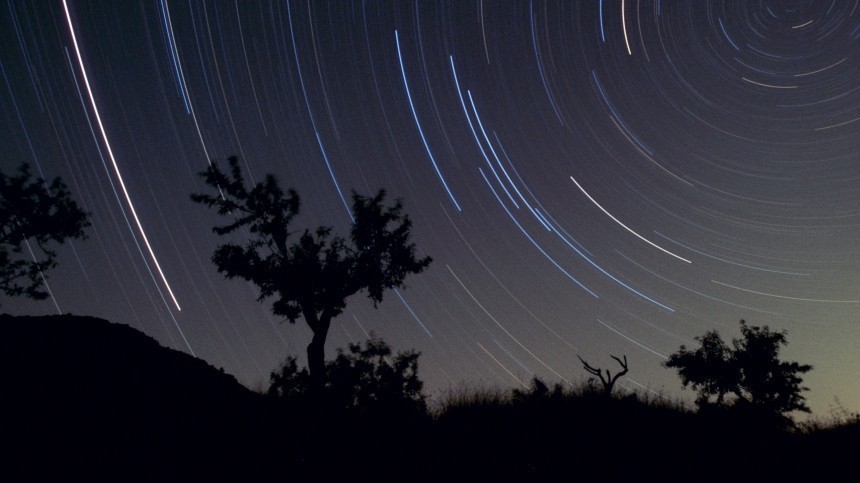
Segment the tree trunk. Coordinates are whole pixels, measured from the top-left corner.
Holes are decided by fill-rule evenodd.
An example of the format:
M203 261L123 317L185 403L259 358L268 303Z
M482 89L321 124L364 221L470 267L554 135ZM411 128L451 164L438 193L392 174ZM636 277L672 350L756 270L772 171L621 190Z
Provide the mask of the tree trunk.
M324 312L313 324L309 324L313 332L312 342L307 346L308 366L312 385L314 389L321 389L325 383L325 356L324 347L330 324L331 317Z
M324 384L325 380L325 370L324 347L327 332L319 331L314 333L311 343L307 347L308 364L312 385L317 388L321 388Z

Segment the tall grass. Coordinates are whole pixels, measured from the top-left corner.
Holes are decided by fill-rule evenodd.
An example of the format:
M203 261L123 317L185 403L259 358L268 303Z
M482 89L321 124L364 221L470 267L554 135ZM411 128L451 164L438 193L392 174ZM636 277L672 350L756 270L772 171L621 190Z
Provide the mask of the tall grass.
M431 414L436 418L452 411L467 409L474 410L498 408L518 408L525 405L551 401L558 405L577 405L581 402L629 401L650 408L675 411L681 413L689 413L690 409L681 399L668 397L658 392L650 391L616 391L607 399L601 389L590 381L584 381L574 384L563 384L559 383L549 386L535 378L528 390L518 389L505 390L497 387L471 387L464 384L450 388L431 404Z

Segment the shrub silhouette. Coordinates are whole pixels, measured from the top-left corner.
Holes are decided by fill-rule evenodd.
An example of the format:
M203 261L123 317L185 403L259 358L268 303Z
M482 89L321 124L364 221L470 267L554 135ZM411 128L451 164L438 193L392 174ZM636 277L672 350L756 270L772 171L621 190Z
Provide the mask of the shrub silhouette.
M384 207L385 191L381 189L374 197L365 197L352 192L352 214L354 222L351 228L350 243L340 236L331 236L331 228L322 226L313 231L306 230L291 243L290 223L299 213L300 202L298 194L292 189L285 193L279 186L276 178L271 173L252 187L247 187L236 157L230 157L230 172L226 173L214 162L200 175L213 190L213 194L191 194L191 200L216 209L219 215L233 217L232 223L212 228L216 234L225 235L240 229L247 229L251 239L243 246L232 243L223 244L215 250L212 259L218 270L229 278L238 277L252 282L260 288L259 301L274 295L273 313L286 317L292 323L302 316L314 335L307 348L308 364L312 383L317 387L323 384L325 368L324 347L331 320L343 311L348 297L364 290L375 306L382 301L385 290L403 286L407 274L422 272L432 260L428 257L415 259L415 244L409 243L411 224L410 217L402 212L402 202L398 199L393 206Z
M58 177L49 184L41 178L33 178L26 163L19 166L16 173L10 175L0 172L0 290L8 296L24 296L37 300L46 299L49 293L41 288L47 270L56 266L56 251L49 246L53 243L62 243L69 239L81 239L85 237L84 229L90 225L86 212L82 211L72 198L66 184Z
M323 387L322 401L309 390L312 386L311 376L306 368L299 368L295 357L288 357L279 370L271 373L271 385L268 391L269 396L288 402L299 403L306 401L316 404L322 404L333 410L376 412L383 410L420 414L426 413L426 396L422 393L423 383L418 376L418 360L420 353L413 351L402 352L392 355L392 350L383 340L372 335L363 345L350 343L347 350L338 349L336 358L326 363L326 381Z
M411 351L394 353L385 342L371 334L371 338L362 344L350 344L346 350L338 349L336 358L326 363L326 377L323 386L317 386L306 368L300 368L293 357L289 357L279 369L272 373L268 395L278 419L301 441L299 446L290 450L295 465L290 469L291 476L302 475L313 481L401 481L423 463L423 452L415 449L426 439L430 424L422 382L418 376L418 353Z
M10 481L430 481L631 481L637 479L671 481L752 481L840 481L856 471L855 454L860 431L857 415L839 407L833 420L796 431L756 431L732 403L736 396L727 392L723 407L712 403L715 413L689 411L678 403L648 395L604 397L599 383L573 386L537 380L530 389L470 388L461 385L446 399L438 400L433 417L403 417L382 393L415 396L396 399L409 409L423 406L416 370L417 353L405 358L374 340L345 348L326 367L352 383L326 385L339 393L341 410L334 411L295 383L309 380L309 373L288 359L282 392L266 397L247 390L230 376L189 355L162 347L136 330L83 316L16 317L1 315L0 374L4 382L0 394L0 473Z
M666 367L677 369L685 387L690 386L698 392L696 402L700 409L723 408L731 407L736 415L758 421L782 426L794 424L789 415L792 411L810 412L801 393L809 389L802 386L801 375L811 370L813 366L779 361L780 345L787 345L787 332L772 332L767 326L760 327L748 325L741 319L740 326L742 339L733 339L730 348L715 330L695 339L701 344L699 348L692 352L683 346L664 363Z
M560 399L565 397L565 393L564 388L561 383L555 383L551 389L544 381L535 376L533 378L529 388L525 390L514 388L511 393L511 401L516 404L519 403L526 403L534 401L539 401L547 399Z

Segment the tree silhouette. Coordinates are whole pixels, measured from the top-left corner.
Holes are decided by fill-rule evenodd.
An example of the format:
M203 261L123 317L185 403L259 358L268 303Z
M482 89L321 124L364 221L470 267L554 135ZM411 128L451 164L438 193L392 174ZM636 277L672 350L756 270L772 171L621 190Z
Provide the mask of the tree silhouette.
M614 385L617 380L628 373L628 365L626 355L623 356L623 360L613 355L610 355L612 359L618 362L621 366L623 370L612 376L609 369L605 369L606 376L602 375L601 368L596 368L588 364L581 356L577 355L585 370L591 374L598 376L603 387L603 395L607 397L611 396Z
M694 338L701 344L694 352L682 345L679 351L671 355L664 365L677 370L685 388L689 385L698 392L696 403L701 408L711 405L742 408L774 417L784 423L790 423L789 413L796 411L810 412L801 393L809 389L802 386L801 376L812 369L812 365L802 365L795 362L781 362L778 357L781 345L787 345L787 332L772 332L768 327L750 326L742 319L740 325L742 339L732 339L731 348L724 342L716 331L709 331L703 336Z
M347 350L338 349L336 358L326 363L326 381L323 389L331 396L328 401L340 410L359 410L411 412L422 415L426 410L426 398L422 392L423 383L418 377L418 359L421 354L413 351L402 352L392 355L392 350L384 341L372 333L364 345L350 344ZM311 385L310 375L306 369L299 369L295 357L288 357L279 370L271 374L269 396L289 402L298 402L306 396Z
M391 206L384 206L385 190L380 190L373 198L352 193L353 223L350 234L350 242L339 236L331 236L332 228L322 226L313 231L305 229L294 242L288 225L299 214L300 202L298 194L292 189L284 193L271 173L250 188L246 187L237 158L229 159L230 173L224 173L215 162L200 174L208 185L216 190L214 194L191 194L191 200L217 209L219 215L233 217L232 223L212 228L216 234L223 235L246 228L250 239L242 246L227 242L215 250L212 259L218 270L228 278L238 277L252 282L260 288L259 302L274 296L273 312L288 319L292 323L302 316L314 335L307 348L308 364L313 385L323 384L325 371L324 346L331 320L343 311L348 297L363 290L376 306L382 301L385 289L403 287L406 275L423 271L431 261L430 257L415 259L415 244L409 243L411 220L402 210L402 202L398 200Z
M37 300L45 299L49 294L41 288L47 270L56 266L56 251L50 246L54 243L62 244L68 239L85 239L84 229L90 225L86 212L82 211L72 198L66 184L58 177L48 184L44 179L32 177L28 164L24 163L19 166L16 173L8 175L0 171L0 290L8 296L24 296Z

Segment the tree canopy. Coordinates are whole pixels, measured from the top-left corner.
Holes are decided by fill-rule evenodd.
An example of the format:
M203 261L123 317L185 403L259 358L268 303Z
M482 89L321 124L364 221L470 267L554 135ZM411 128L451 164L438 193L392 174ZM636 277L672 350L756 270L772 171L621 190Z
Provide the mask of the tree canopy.
M811 370L813 366L791 362L779 361L779 353L781 346L787 345L787 331L775 332L766 327L751 326L741 319L740 328L742 337L733 339L729 347L715 330L694 339L701 345L696 350L690 350L683 346L665 362L665 366L677 370L684 387L690 386L698 392L696 402L700 408L711 405L747 408L785 418L793 411L810 412L801 393L809 389L802 386L802 375Z
M210 194L192 194L192 200L217 210L218 215L232 218L230 223L212 228L216 234L225 235L241 229L247 230L248 240L245 244L225 243L216 248L212 259L218 270L228 278L241 278L252 282L260 288L259 301L274 297L273 312L294 323L301 316L313 332L313 338L308 348L308 363L311 376L320 379L324 373L324 345L331 320L343 311L348 297L362 291L377 305L387 289L402 287L407 275L422 272L431 262L430 257L416 258L416 246L410 242L411 219L403 211L402 201L397 200L390 207L384 204L386 194L383 189L370 198L352 192L352 223L349 240L333 235L330 227L320 226L313 230L291 231L290 224L299 213L300 197L294 190L283 191L274 175L269 174L261 181L248 188L236 157L230 157L230 172L225 172L215 163L199 174L214 191Z
M89 226L88 216L73 199L65 183L58 176L49 184L43 179L33 177L28 166L25 162L12 174L0 173L0 289L6 296L24 296L37 300L45 299L49 294L42 287L46 271L56 266L56 252L52 244L63 244L66 240L85 238L84 229Z

